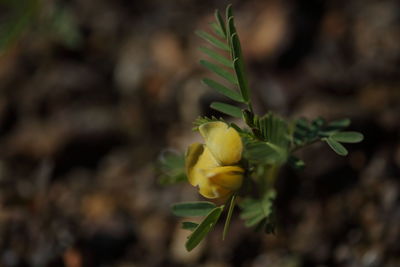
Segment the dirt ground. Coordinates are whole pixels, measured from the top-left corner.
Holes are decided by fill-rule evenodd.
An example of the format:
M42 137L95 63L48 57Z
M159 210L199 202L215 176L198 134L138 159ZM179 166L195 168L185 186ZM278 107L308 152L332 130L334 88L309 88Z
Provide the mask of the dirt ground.
M191 131L193 120L200 115L218 115L207 106L220 97L200 83L201 78L209 74L197 63L201 56L197 48L203 42L193 33L197 29L206 29L216 8L224 9L228 1L149 0L145 1L107 0L64 1L42 0L31 15L21 12L11 16L13 9L0 1L0 22L30 16L24 26L0 52L0 266L64 266L68 267L117 266L201 266L216 267L241 266L306 267L310 266L393 267L400 266L400 5L397 0L304 1L254 0L232 1L252 88L256 111L261 114L270 109L290 118L303 116L311 119L320 116L329 119L348 117L353 121L350 129L364 133L366 139L362 143L348 146L350 154L344 158L334 154L325 144L316 144L297 153L308 164L304 171L297 172L285 167L279 178L277 207L279 225L277 235L264 235L245 228L241 220L234 215L230 236L221 242L222 225L217 225L212 234L193 252L187 253L184 248L187 232L180 229L180 220L171 214L169 207L174 202L201 199L194 188L185 183L166 187L159 184L155 164L160 153L168 147L182 152L198 136ZM33 0L23 0L18 8L24 11Z

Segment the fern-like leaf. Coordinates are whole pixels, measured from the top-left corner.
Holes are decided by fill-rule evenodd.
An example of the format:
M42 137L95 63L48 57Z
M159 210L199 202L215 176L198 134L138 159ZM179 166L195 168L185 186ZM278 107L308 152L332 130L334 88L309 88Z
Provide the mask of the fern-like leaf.
M229 82L231 86L225 86L218 82L208 78L202 80L205 84L215 90L219 93L237 102L249 105L250 101L250 92L247 79L245 72L244 63L239 38L234 23L234 19L231 5L229 5L226 10L225 20L217 9L214 14L216 20L210 24L215 35L202 31L197 31L198 35L218 49L213 49L206 47L200 47L200 51L204 53L216 63L205 60L200 60L200 64ZM224 103L212 104L211 107L230 115L237 117L243 116L239 112L240 108L233 108L229 105ZM228 53L229 58L226 57Z
M200 37L209 42L209 43L222 50L229 51L230 51L230 49L228 45L222 41L218 39L212 35L203 31L196 31L196 34Z

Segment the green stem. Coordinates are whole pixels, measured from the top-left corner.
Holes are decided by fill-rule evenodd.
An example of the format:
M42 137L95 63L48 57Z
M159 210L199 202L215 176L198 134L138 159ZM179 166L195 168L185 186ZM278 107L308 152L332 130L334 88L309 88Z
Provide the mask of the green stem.
M290 152L292 153L309 145L311 145L321 140L318 138L315 139L306 143L305 144L293 147Z
M231 198L230 205L227 216L225 223L223 232L223 236L222 239L225 240L225 238L229 230L230 223L234 208L235 204L236 194L234 194Z

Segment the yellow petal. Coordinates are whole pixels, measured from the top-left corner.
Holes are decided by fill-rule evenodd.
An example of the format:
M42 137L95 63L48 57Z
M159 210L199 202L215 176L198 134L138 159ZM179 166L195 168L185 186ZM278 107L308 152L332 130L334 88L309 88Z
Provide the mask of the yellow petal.
M188 177L189 182L193 185L194 185L192 175L191 175L193 168L198 161L200 156L203 152L204 151L204 147L202 144L198 143L193 143L195 144L190 145L186 153L185 158L185 163L186 173Z
M217 167L206 170L205 169L203 173L205 180L199 184L199 189L200 194L207 198L213 199L220 198L226 198L230 196L233 191L239 189L242 184L244 171L241 167L237 166L224 166L222 167Z
M186 167L186 171L188 178L189 182L194 186L200 185L198 187L208 186L209 181L205 176L205 172L210 169L217 167L218 163L211 153L209 149L198 143L193 143L189 148L186 155L185 163Z
M199 143L194 143L188 149L185 162L189 182L194 186L199 186L199 193L203 196L210 199L217 199L228 198L233 192L241 186L243 177L244 170L237 166L226 166L222 167L211 152L209 148Z
M205 183L201 185L199 185L199 193L203 196L207 198L212 199L223 198L232 193L234 191L229 190L217 185L215 185L211 183Z
M217 185L225 189L234 191L240 188L242 184L244 171L241 167L237 166L224 166L222 167L216 167L212 169L211 169L207 172L207 176L212 184Z
M221 165L233 165L237 163L241 158L243 147L241 139L238 133L234 128L230 127L225 123L220 121L210 122L204 124L199 127L199 130L205 141L207 147Z

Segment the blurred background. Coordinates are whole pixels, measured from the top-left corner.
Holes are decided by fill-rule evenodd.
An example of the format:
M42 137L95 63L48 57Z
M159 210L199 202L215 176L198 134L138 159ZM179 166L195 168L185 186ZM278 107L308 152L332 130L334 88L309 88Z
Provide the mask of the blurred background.
M116 266L120 267L141 266L270 266L285 267L308 266L400 266L400 3L395 0L333 0L285 1L273 0L223 1L145 0L81 0L0 0L0 266L64 266L69 267ZM345 158L338 156L324 144L316 144L297 154L308 164L304 171L296 172L284 167L278 183L278 230L276 236L253 233L235 216L228 240L221 241L222 225L217 225L213 233L194 252L186 253L184 246L188 232L180 229L180 220L170 213L169 206L175 202L199 199L196 189L185 183L166 187L159 184L155 164L161 152L168 147L182 152L198 135L191 131L191 122L199 115L219 115L208 108L209 103L221 98L200 83L200 78L209 74L197 64L201 55L196 48L204 42L193 33L195 29L205 29L212 20L214 8L224 9L229 2L233 3L238 28L253 90L253 98L258 114L272 110L290 118L303 116L312 119L320 115L327 119L352 118L351 130L363 132L366 138L362 143L348 146L350 154Z

